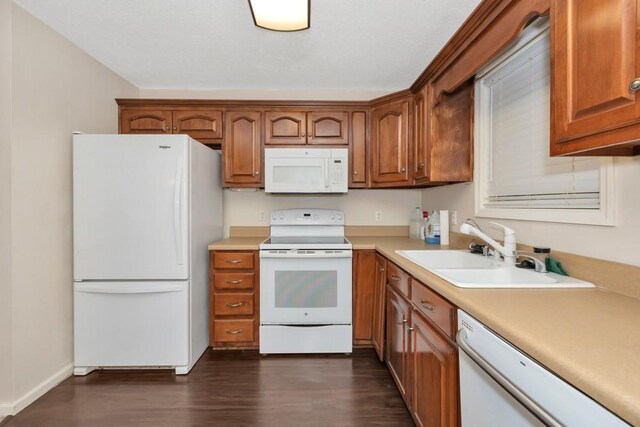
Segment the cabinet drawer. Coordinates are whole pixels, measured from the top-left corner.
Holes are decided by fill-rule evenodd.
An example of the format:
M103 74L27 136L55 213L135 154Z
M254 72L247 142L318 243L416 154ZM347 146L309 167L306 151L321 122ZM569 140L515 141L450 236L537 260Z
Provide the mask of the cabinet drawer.
M216 290L254 289L254 273L242 273L232 272L226 273L215 273L214 278L214 286Z
M432 321L448 336L454 340L455 326L456 319L455 316L455 307L450 303L440 296L426 287L426 286L414 279L411 280L412 295L411 299L416 308Z
M254 311L254 293L216 293L214 296L214 313L216 316L253 315Z
M394 264L388 261L387 266L387 282L401 293L408 298L409 296L409 284L410 276L405 273L399 268Z
M254 256L253 252L214 252L214 269L254 269Z
M254 342L254 319L243 319L241 320L215 320L214 325L214 334L216 342Z

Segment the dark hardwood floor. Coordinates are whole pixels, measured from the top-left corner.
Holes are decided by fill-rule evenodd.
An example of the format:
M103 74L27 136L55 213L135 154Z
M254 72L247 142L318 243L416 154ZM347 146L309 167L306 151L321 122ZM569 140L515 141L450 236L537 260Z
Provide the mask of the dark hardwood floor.
M256 351L207 351L188 376L176 376L170 371L96 371L85 377L71 377L46 394L9 421L4 427L45 426L342 426L414 426L412 420L385 365L378 361L372 349L358 349L351 355L260 356Z

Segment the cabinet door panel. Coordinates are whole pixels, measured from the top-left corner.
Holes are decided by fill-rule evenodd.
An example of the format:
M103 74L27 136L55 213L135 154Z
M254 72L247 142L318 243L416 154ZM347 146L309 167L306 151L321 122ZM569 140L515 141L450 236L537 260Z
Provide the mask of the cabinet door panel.
M306 127L305 112L291 111L289 112L266 112L265 119L266 125L265 144L269 145L306 144Z
M413 385L412 413L419 426L458 426L458 391L457 368L457 349L445 339L420 315L413 311L411 320L413 330L411 340L412 349L411 356L411 365Z
M195 139L218 139L222 138L222 111L216 110L196 110L192 111L173 111L173 133L185 133Z
M354 344L370 344L372 336L372 325L374 305L374 296L376 255L375 251L358 250L354 251L353 266L353 305L353 334Z
M430 150L429 154L430 168L430 180L436 182L463 182L472 180L473 144L473 83L469 82L450 95L443 93L435 102L431 110L430 131Z
M408 166L409 162L409 111L410 105L408 99L377 108L373 111L372 126L372 183L394 183L400 185L407 184L409 180Z
M307 121L308 143L313 144L348 145L348 136L347 132L348 126L348 118L349 114L346 112L307 112Z
M407 363L410 349L407 330L410 320L409 306L407 302L389 286L387 286L387 341L386 345L387 351L387 364L391 373L394 378L399 389L408 406L410 401L409 394L411 390L407 387L408 381L408 368Z
M373 307L372 334L372 343L379 357L380 361L384 361L385 341L385 325L386 303L385 299L386 277L386 261L384 257L376 254L375 271L374 296Z
M129 110L122 110L121 113L120 133L127 134L170 134L172 123L172 112L165 110L154 110L133 109Z
M351 124L351 165L350 184L354 187L362 187L366 186L367 180L367 144L366 135L367 129L366 116L366 112L358 111L352 113Z
M420 183L428 180L429 176L428 129L427 125L428 117L426 109L427 97L426 93L428 88L425 86L422 91L415 95L414 100L414 141L413 174L413 178L416 183Z
M611 144L611 138L596 141L592 140L579 141L574 145L562 146L565 142L621 128L640 121L640 99L638 94L631 91L629 85L635 78L640 77L640 44L638 40L638 0L567 0L553 3L554 25L552 39L553 70L552 89L552 154L563 154ZM626 134L617 143L640 138L640 132L635 131L635 136Z
M226 115L226 129L224 142L222 146L224 167L224 179L225 185L244 184L252 184L259 185L262 181L262 167L260 135L261 127L261 112L256 112L229 111Z

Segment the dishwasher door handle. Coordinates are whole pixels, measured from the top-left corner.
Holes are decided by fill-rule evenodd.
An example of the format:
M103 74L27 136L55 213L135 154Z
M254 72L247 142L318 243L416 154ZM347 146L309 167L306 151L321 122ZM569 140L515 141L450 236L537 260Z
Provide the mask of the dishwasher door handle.
M509 380L490 363L483 358L479 353L472 348L467 340L467 331L462 327L456 334L456 341L461 349L478 365L506 391L546 425L553 427L564 427L556 419Z

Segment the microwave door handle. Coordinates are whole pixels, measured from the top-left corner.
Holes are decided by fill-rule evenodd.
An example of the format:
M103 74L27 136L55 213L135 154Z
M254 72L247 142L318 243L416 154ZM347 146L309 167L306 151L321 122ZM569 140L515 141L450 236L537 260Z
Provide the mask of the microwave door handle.
M327 157L325 160L325 188L329 188L329 172L330 162L330 158Z

